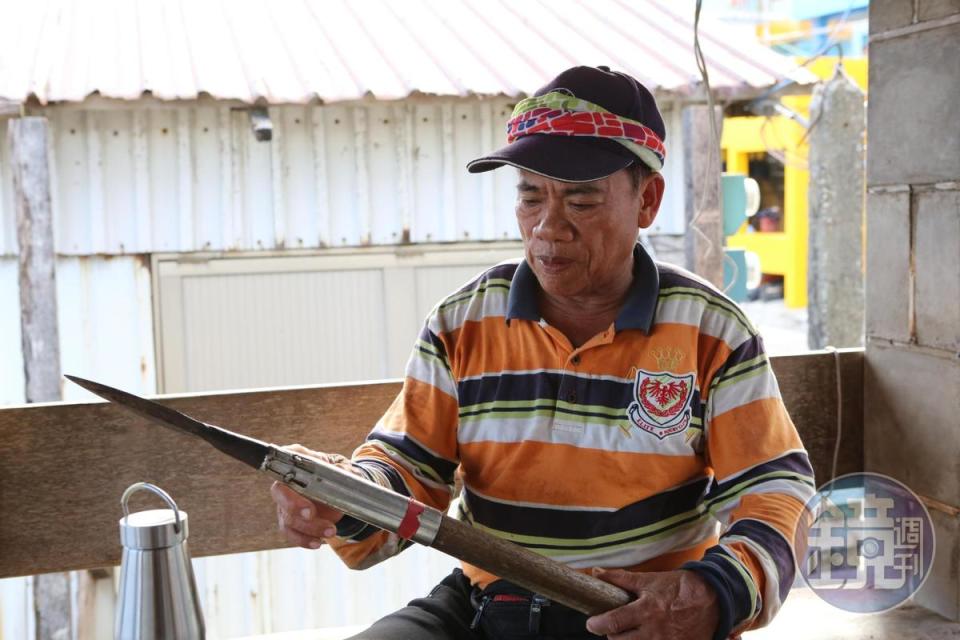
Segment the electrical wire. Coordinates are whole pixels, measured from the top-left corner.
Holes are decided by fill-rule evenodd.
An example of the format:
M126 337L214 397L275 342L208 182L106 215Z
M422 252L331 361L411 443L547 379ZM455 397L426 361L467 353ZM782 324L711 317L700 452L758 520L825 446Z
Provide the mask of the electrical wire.
M710 142L710 151L704 174L708 176L721 173L720 161L721 149L719 132L717 126L716 107L710 83L706 60L703 54L699 37L699 27L702 8L702 0L696 0L693 29L694 39L694 55L706 94L711 137ZM695 202L694 214L687 227L698 235L705 244L704 258L718 249L716 243L699 227L698 223L706 211L706 201L708 189L702 189L698 203ZM722 262L730 265L732 277L729 285L723 286L723 276L721 275L720 289L725 293L733 287L739 275L739 268L735 261L721 249ZM722 201L721 203L721 219L722 217Z

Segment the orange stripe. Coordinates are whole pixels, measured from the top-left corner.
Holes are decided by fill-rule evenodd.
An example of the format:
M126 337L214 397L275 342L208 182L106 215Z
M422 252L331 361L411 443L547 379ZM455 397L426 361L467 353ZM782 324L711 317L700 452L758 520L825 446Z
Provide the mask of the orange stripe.
M655 454L614 452L578 448L568 445L525 441L518 443L479 442L461 444L465 484L484 495L493 498L561 506L577 506L588 505L598 508L620 508L704 474L703 460L697 456L663 456Z
M496 316L469 323L440 337L449 355L455 377L459 379L506 370L569 369L578 373L633 378L638 368L650 371L668 371L679 374L696 371L701 389L706 386L733 351L725 341L698 332L697 327L672 323L659 323L651 336L639 331L621 332L613 343L595 345L584 350L581 363L574 367L567 361L573 351L566 341L552 336L550 331L528 321L516 320L508 327L502 317ZM680 348L680 361L668 367L658 355L659 350L672 350L679 345L689 345L697 343L696 351Z
M793 545L801 515L806 511L803 504L793 496L776 493L763 493L761 494L748 494L742 497L738 505L731 513L731 524L742 518L750 518L759 520L770 525L779 531Z
M381 531L372 535L368 538L359 542L353 542L336 538L329 538L325 540L347 566L352 569L356 569L366 558L369 555L386 543L388 536L387 532Z
M403 389L388 409L378 424L378 428L391 432L407 434L442 457L455 461L457 457L457 440L456 425L458 421L458 405L455 399L430 384L409 377L404 380Z
M726 544L726 547L735 554L752 576L757 589L758 597L762 597L765 592L766 575L759 561L744 543L734 541Z
M717 477L722 479L732 474L774 458L789 450L803 448L794 426L781 401L775 398L766 398L751 402L714 417L708 431L708 447L709 463L714 467Z

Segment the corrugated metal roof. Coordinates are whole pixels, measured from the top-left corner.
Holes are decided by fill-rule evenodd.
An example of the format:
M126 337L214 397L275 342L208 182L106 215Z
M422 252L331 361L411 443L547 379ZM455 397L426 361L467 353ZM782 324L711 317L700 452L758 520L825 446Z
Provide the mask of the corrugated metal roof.
M578 64L604 64L629 72L661 92L689 93L699 80L693 54L693 3L658 0L36 0L6 4L0 26L0 97L20 102L33 98L41 102L80 101L95 93L111 98L132 100L148 94L163 100L192 100L203 94L244 102L295 103L346 101L364 98L401 99L413 94L518 96L532 91L563 69ZM725 95L750 94L785 77L812 83L815 79L788 59L713 21L701 24L701 40L711 74L711 84Z

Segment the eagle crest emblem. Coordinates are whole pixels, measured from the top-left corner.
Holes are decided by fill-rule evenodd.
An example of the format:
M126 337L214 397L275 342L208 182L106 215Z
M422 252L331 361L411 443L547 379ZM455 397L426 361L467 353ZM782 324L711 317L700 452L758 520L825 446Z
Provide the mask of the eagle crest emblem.
M634 401L628 406L628 417L633 425L662 439L670 435L682 432L689 425L691 417L690 406L693 394L695 374L678 375L663 371L655 372L637 369L634 391Z

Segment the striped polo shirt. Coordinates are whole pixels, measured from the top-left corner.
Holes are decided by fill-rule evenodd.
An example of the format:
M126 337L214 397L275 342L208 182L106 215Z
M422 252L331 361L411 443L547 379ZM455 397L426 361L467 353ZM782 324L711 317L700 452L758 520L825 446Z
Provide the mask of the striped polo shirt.
M450 503L457 473L462 477L458 517L474 526L583 571L593 567L661 570L683 567L699 571L720 593L722 626L741 630L763 625L777 611L793 580L792 532L815 485L807 455L786 411L759 335L740 309L708 283L677 267L653 261L638 243L634 252L634 279L616 321L578 348L539 316L537 279L525 260L497 264L442 301L430 314L408 363L402 391L352 459L370 479L445 511ZM333 540L333 546L347 564L360 569L399 552L406 543L393 534L368 527L348 539ZM466 564L464 570L474 583L484 586L496 577Z

